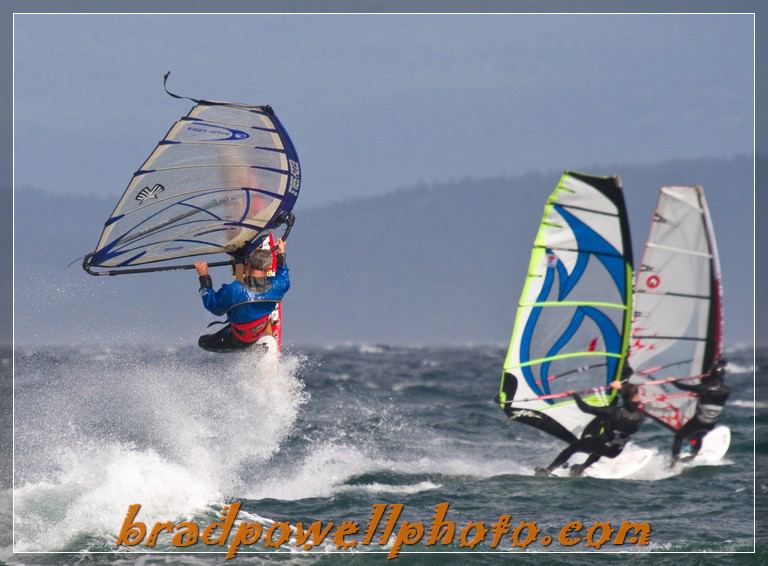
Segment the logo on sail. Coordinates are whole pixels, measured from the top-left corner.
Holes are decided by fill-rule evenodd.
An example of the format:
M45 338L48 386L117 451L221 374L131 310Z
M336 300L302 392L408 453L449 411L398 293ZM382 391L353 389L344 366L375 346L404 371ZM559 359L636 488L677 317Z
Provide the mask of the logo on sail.
M152 187L146 186L136 195L135 199L141 203L148 199L158 199L157 195L165 190L163 185L158 183Z
M290 179L290 183L288 188L288 192L294 196L298 196L299 186L300 188L301 176L300 167L298 162L293 160L289 159Z
M547 266L550 267L556 267L558 260L557 256L552 252L548 252L546 256Z
M249 134L241 130L222 126L204 123L196 123L187 127L189 131L204 135L217 136L204 141L219 141L242 140L249 138Z
M654 289L658 287L660 283L660 279L658 275L651 275L646 279L646 283L649 288Z
M515 409L513 413L508 416L512 420L516 420L520 418L539 419L543 418L539 413L525 409Z

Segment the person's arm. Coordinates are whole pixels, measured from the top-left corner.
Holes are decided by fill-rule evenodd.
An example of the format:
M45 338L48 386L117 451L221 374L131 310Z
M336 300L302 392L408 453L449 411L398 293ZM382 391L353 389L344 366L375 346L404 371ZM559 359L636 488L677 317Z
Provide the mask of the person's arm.
M281 267L286 266L285 243L282 239L275 240L275 246L277 249L276 257L277 263L277 269L279 270Z
M212 280L208 271L208 266L206 262L202 261L196 261L194 265L199 277L200 286L199 290L204 307L213 314L218 316L226 313L229 306L228 294L225 285L219 292L213 291Z
M193 264L199 277L199 282L200 286L199 290L200 294L204 296L208 290L213 288L212 280L209 274L207 262L203 261L197 261Z
M699 385L689 384L683 383L679 381L672 381L671 384L676 388L684 391L695 392L699 392Z
M287 292L290 287L290 283L289 270L286 263L285 244L283 240L278 240L275 242L277 249L276 257L277 261L277 269L274 277L272 281L272 287L279 292L283 293Z
M275 275L272 279L272 291L283 294L289 290L290 286L290 282L289 269L285 266L281 266L277 271Z
M574 394L573 397L577 405L581 411L590 414L597 416L604 417L610 416L613 411L613 407L608 406L606 407L593 406L586 403L578 394Z

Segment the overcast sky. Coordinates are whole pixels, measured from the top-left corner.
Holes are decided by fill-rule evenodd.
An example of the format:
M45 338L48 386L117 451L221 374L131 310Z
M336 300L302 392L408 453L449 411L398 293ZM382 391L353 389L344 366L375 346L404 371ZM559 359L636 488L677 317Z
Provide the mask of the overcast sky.
M162 74L171 69L170 90L194 97L272 105L292 136L303 165L302 206L379 193L403 186L471 177L513 175L533 170L586 169L598 164L649 163L683 157L722 156L753 152L753 17L747 15L210 15L15 15L15 181L17 190L26 186L58 191L120 196L129 179L176 119L186 113L193 103L169 98L162 90Z

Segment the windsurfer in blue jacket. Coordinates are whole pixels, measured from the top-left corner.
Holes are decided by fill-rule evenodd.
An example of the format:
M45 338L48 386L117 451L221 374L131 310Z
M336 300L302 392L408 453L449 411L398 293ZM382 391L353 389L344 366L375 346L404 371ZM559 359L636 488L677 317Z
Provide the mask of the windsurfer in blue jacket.
M285 243L281 240L276 240L277 262L275 276L267 276L267 271L273 268L273 258L271 250L258 248L252 251L246 259L243 281L237 280L224 284L218 291L214 290L207 263L200 261L193 263L199 276L201 297L205 308L216 316L226 315L227 323L225 327L214 334L204 335L199 338L198 345L205 350L216 352L226 352L242 350L251 347L263 337L272 333L272 321L270 317L273 311L290 287L289 271L285 259Z

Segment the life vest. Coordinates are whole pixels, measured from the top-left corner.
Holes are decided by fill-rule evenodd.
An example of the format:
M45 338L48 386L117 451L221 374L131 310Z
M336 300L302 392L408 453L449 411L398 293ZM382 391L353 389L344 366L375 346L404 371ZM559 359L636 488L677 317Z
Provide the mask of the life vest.
M263 336L272 334L271 313L270 314L252 321L245 323L230 323L233 335L238 341L250 344L255 342Z

